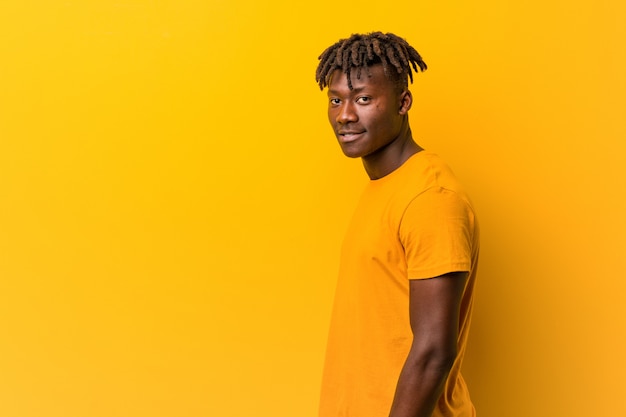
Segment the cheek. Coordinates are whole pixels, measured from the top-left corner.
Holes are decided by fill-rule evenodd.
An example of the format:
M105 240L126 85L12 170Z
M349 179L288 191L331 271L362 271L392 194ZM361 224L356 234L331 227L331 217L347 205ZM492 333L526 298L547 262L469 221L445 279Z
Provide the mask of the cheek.
M362 119L368 124L370 129L377 130L383 128L386 123L386 118L381 115L377 108L372 108L372 110L363 115Z
M328 106L327 109L327 116L330 121L334 121L336 117L338 110L337 108L334 108L330 106Z

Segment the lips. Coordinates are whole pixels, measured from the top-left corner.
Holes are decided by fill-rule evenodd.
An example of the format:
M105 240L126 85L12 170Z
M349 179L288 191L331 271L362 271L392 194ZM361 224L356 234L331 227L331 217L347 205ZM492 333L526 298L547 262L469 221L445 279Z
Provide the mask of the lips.
M339 139L343 142L351 142L355 140L363 133L365 132L361 131L343 131L343 130L338 132Z

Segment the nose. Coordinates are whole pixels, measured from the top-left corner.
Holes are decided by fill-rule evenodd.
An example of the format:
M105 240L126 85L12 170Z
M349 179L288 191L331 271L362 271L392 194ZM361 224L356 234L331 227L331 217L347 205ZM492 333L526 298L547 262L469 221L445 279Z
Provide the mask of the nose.
M359 119L354 109L354 105L348 101L344 103L339 107L338 112L336 118L336 122L341 124L345 124L351 122L355 122Z

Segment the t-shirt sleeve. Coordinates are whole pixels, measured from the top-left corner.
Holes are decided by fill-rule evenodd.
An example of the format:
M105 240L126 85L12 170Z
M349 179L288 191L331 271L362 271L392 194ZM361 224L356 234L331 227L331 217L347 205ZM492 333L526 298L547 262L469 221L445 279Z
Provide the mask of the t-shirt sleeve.
M436 277L447 273L469 271L471 267L472 251L472 238L474 218L473 212L468 202L457 192L442 188L435 187L422 193L410 202L403 215L400 226L400 239L404 247L407 264L408 279L424 279Z

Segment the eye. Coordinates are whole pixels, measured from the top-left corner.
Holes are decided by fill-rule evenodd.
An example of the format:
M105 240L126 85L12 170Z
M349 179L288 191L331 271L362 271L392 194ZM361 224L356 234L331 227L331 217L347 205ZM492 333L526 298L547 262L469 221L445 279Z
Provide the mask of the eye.
M361 104L369 104L367 103L371 102L371 98L367 96L360 96L362 97L358 97L356 101Z
M329 101L330 105L335 105L335 106L340 104L340 100L337 98L330 98Z

